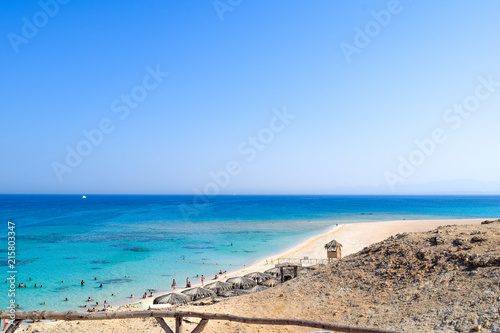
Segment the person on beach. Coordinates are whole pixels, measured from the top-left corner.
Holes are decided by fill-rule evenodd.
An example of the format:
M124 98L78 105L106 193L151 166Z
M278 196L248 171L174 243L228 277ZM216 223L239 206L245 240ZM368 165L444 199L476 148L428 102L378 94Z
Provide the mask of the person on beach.
M105 299L103 306L105 308L107 308L108 305L106 300Z
M173 280L172 287L174 291L176 288L176 282L174 278Z
M203 275L201 277L202 286L204 286L204 281L205 279Z
M147 298L147 292L145 292L142 298L144 299Z

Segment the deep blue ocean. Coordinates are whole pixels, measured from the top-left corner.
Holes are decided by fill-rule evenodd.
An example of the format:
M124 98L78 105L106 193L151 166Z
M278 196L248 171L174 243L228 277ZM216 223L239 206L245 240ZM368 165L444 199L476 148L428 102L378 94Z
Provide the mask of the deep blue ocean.
M87 195L87 199L78 195L0 195L0 217L2 222L0 267L5 280L8 276L7 255L7 221L15 222L16 237L16 284L26 283L28 288L16 288L16 301L23 310L82 310L78 305L84 305L88 297L103 303L120 304L130 300L129 295L134 294L138 300L147 288L159 291L169 290L174 278L181 288L188 276L193 283L199 283L197 275L212 278L219 270L232 271L256 260L282 251L309 237L322 233L336 224L391 220L428 219L485 218L500 217L500 196L220 196L205 198L186 196L108 195ZM0 299L7 306L8 283L4 283ZM81 287L80 280L86 281Z

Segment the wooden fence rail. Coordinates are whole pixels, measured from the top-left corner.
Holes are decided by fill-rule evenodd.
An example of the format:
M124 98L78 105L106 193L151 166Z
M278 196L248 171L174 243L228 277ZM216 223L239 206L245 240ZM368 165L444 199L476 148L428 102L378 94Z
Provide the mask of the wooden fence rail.
M9 333L14 332L22 320L64 320L68 321L83 320L104 320L119 319L142 318L155 318L163 329L168 333L174 332L167 324L163 318L175 318L175 332L180 333L182 328L182 321L183 317L193 317L202 319L192 332L197 333L202 332L209 320L223 320L250 324L273 325L283 326L288 325L315 328L324 329L339 332L362 333L395 333L392 331L335 325L330 323L306 320L288 319L254 318L243 317L225 314L207 313L202 313L187 311L168 311L148 310L146 311L114 312L107 312L85 313L74 311L65 312L49 311L16 311L14 324L6 331ZM0 319L10 319L12 314L8 311L0 311Z
M285 263L294 264L299 264L305 266L310 266L320 264L326 264L329 262L328 259L308 259L288 258L279 258L278 260L278 264L287 264Z

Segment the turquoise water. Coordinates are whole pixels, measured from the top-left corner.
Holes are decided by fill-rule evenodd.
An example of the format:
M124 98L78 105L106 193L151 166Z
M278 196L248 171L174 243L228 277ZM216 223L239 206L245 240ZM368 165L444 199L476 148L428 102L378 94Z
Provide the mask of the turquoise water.
M347 223L407 219L487 218L500 216L500 196L221 196L206 198L196 198L189 196L138 196L88 195L86 199L73 195L0 195L0 215L4 228L0 236L3 252L0 262L3 273L7 279L7 220L16 223L16 285L21 282L27 284L28 288L16 288L16 301L23 310L79 310L89 297L102 303L121 304L133 293L138 300L147 288L162 291L169 290L174 278L178 286L183 288L187 276L194 283L199 283L197 275L212 278L219 270L228 271L236 270L253 261L281 251L294 245L299 241L325 231L337 223ZM8 284L4 283L2 295L7 295ZM0 298L7 306L8 296ZM86 281L84 286L79 285L81 280ZM44 288L34 288L35 283Z

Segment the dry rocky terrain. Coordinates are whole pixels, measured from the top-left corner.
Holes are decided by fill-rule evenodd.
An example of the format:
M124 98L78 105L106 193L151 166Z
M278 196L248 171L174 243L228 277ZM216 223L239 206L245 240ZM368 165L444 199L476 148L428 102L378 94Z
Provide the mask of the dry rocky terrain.
M177 309L200 312L221 313L252 317L287 318L317 320L338 324L410 332L491 332L500 333L500 220L484 222L480 225L446 226L429 232L398 234L326 266L320 266L302 270L298 278L262 292L223 300L207 306L182 306ZM26 332L162 332L156 321L149 319L99 322L72 322L44 325L25 329ZM297 327L277 327L210 321L205 332L311 332L316 330ZM127 306L120 311L130 311L133 307ZM186 328L194 328L193 324L185 324ZM172 328L174 321L166 320Z

